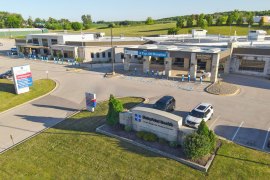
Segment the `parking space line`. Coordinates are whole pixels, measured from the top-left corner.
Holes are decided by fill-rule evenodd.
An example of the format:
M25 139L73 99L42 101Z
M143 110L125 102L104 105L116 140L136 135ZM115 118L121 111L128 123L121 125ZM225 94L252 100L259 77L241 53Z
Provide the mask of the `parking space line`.
M264 143L262 149L264 150L267 142L270 129L270 128L269 128L266 135Z
M244 121L242 121L235 133L232 139L233 142L238 132L244 123Z
M219 115L210 126L209 129L212 130L212 128L217 121L217 119L218 121L221 116Z

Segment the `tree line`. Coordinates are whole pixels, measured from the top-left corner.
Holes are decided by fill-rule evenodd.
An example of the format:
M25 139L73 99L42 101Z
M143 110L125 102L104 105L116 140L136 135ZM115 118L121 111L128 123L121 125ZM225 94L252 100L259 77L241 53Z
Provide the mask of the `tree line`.
M234 10L234 11L223 13L205 14L193 15L185 16L181 16L174 18L171 18L172 19L176 20L176 27L168 30L168 34L177 34L177 33L181 28L188 27L188 28L193 27L199 27L203 29L207 28L209 26L215 26L213 25L220 26L225 25L229 26L236 25L241 26L245 24L245 23L251 27L254 23L254 16L258 15L259 14L260 16L269 15L270 11L263 11L264 13L247 12L237 11L239 10ZM262 17L259 22L259 27L263 27L265 23ZM164 20L171 20L170 19L166 19Z
M53 30L73 30L77 31L83 29L87 29L91 28L92 24L93 24L91 15L86 14L81 16L82 23L80 22L72 22L67 19L60 19L58 20L51 17L50 16L47 20L39 18L33 19L30 16L28 19L24 19L20 14L4 12L0 12L0 28L45 28Z

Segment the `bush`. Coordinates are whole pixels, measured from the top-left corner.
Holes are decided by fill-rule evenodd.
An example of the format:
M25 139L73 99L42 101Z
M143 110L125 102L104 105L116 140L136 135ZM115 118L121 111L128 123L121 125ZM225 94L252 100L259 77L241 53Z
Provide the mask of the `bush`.
M199 135L203 135L208 136L209 134L209 129L204 120L202 120L198 128L197 132Z
M187 136L184 142L184 151L187 157L187 158L192 159L197 159L203 157L208 154L209 154L211 149L211 145L210 141L208 137L204 135L200 135L196 133L194 133Z
M144 140L147 141L153 142L157 141L158 137L154 134L149 132L146 132L143 137Z
M209 132L209 136L208 136L210 141L211 147L211 151L214 151L216 147L216 141L217 141L215 133L211 130Z
M71 26L74 31L77 31L82 29L82 24L78 22L73 22L72 21Z
M179 30L178 28L171 28L169 29L168 30L168 35L174 35L178 34Z
M130 132L132 130L131 126L127 125L124 127L124 129L126 132Z
M123 111L124 110L123 105L120 100L115 99L113 95L110 95L109 104L109 108L106 118L107 123L112 126L112 125L116 125L119 124L119 113Z
M143 137L145 133L144 131L140 131L136 133L136 136L141 139L143 139Z
M140 131L136 133L136 135L137 137L146 141L154 142L158 140L158 138L155 134L148 132L142 131Z
M159 138L158 142L161 144L167 144L168 143L166 139L162 138Z
M171 141L169 144L170 147L176 148L178 145L178 143L174 141Z

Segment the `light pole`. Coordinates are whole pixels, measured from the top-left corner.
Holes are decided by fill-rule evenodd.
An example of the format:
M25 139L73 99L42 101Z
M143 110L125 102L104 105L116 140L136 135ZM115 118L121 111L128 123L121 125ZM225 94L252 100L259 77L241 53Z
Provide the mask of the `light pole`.
M83 41L85 38L84 34L81 30L82 42L82 56L83 54L82 61L86 60L85 59L85 55L83 45Z
M115 75L114 66L115 55L114 51L113 42L113 38L112 25L111 28L111 42L112 56L112 75Z

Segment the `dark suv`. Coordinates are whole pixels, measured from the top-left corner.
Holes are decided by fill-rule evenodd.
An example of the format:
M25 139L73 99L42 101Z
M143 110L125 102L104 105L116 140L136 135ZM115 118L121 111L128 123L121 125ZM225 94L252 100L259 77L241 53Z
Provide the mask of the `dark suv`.
M174 97L170 96L165 96L163 97L156 102L153 106L153 108L160 110L169 112L170 111L174 111L175 107L175 101Z
M12 77L13 75L12 71L10 70L8 70L8 71L2 74L0 74L0 79L7 79Z

